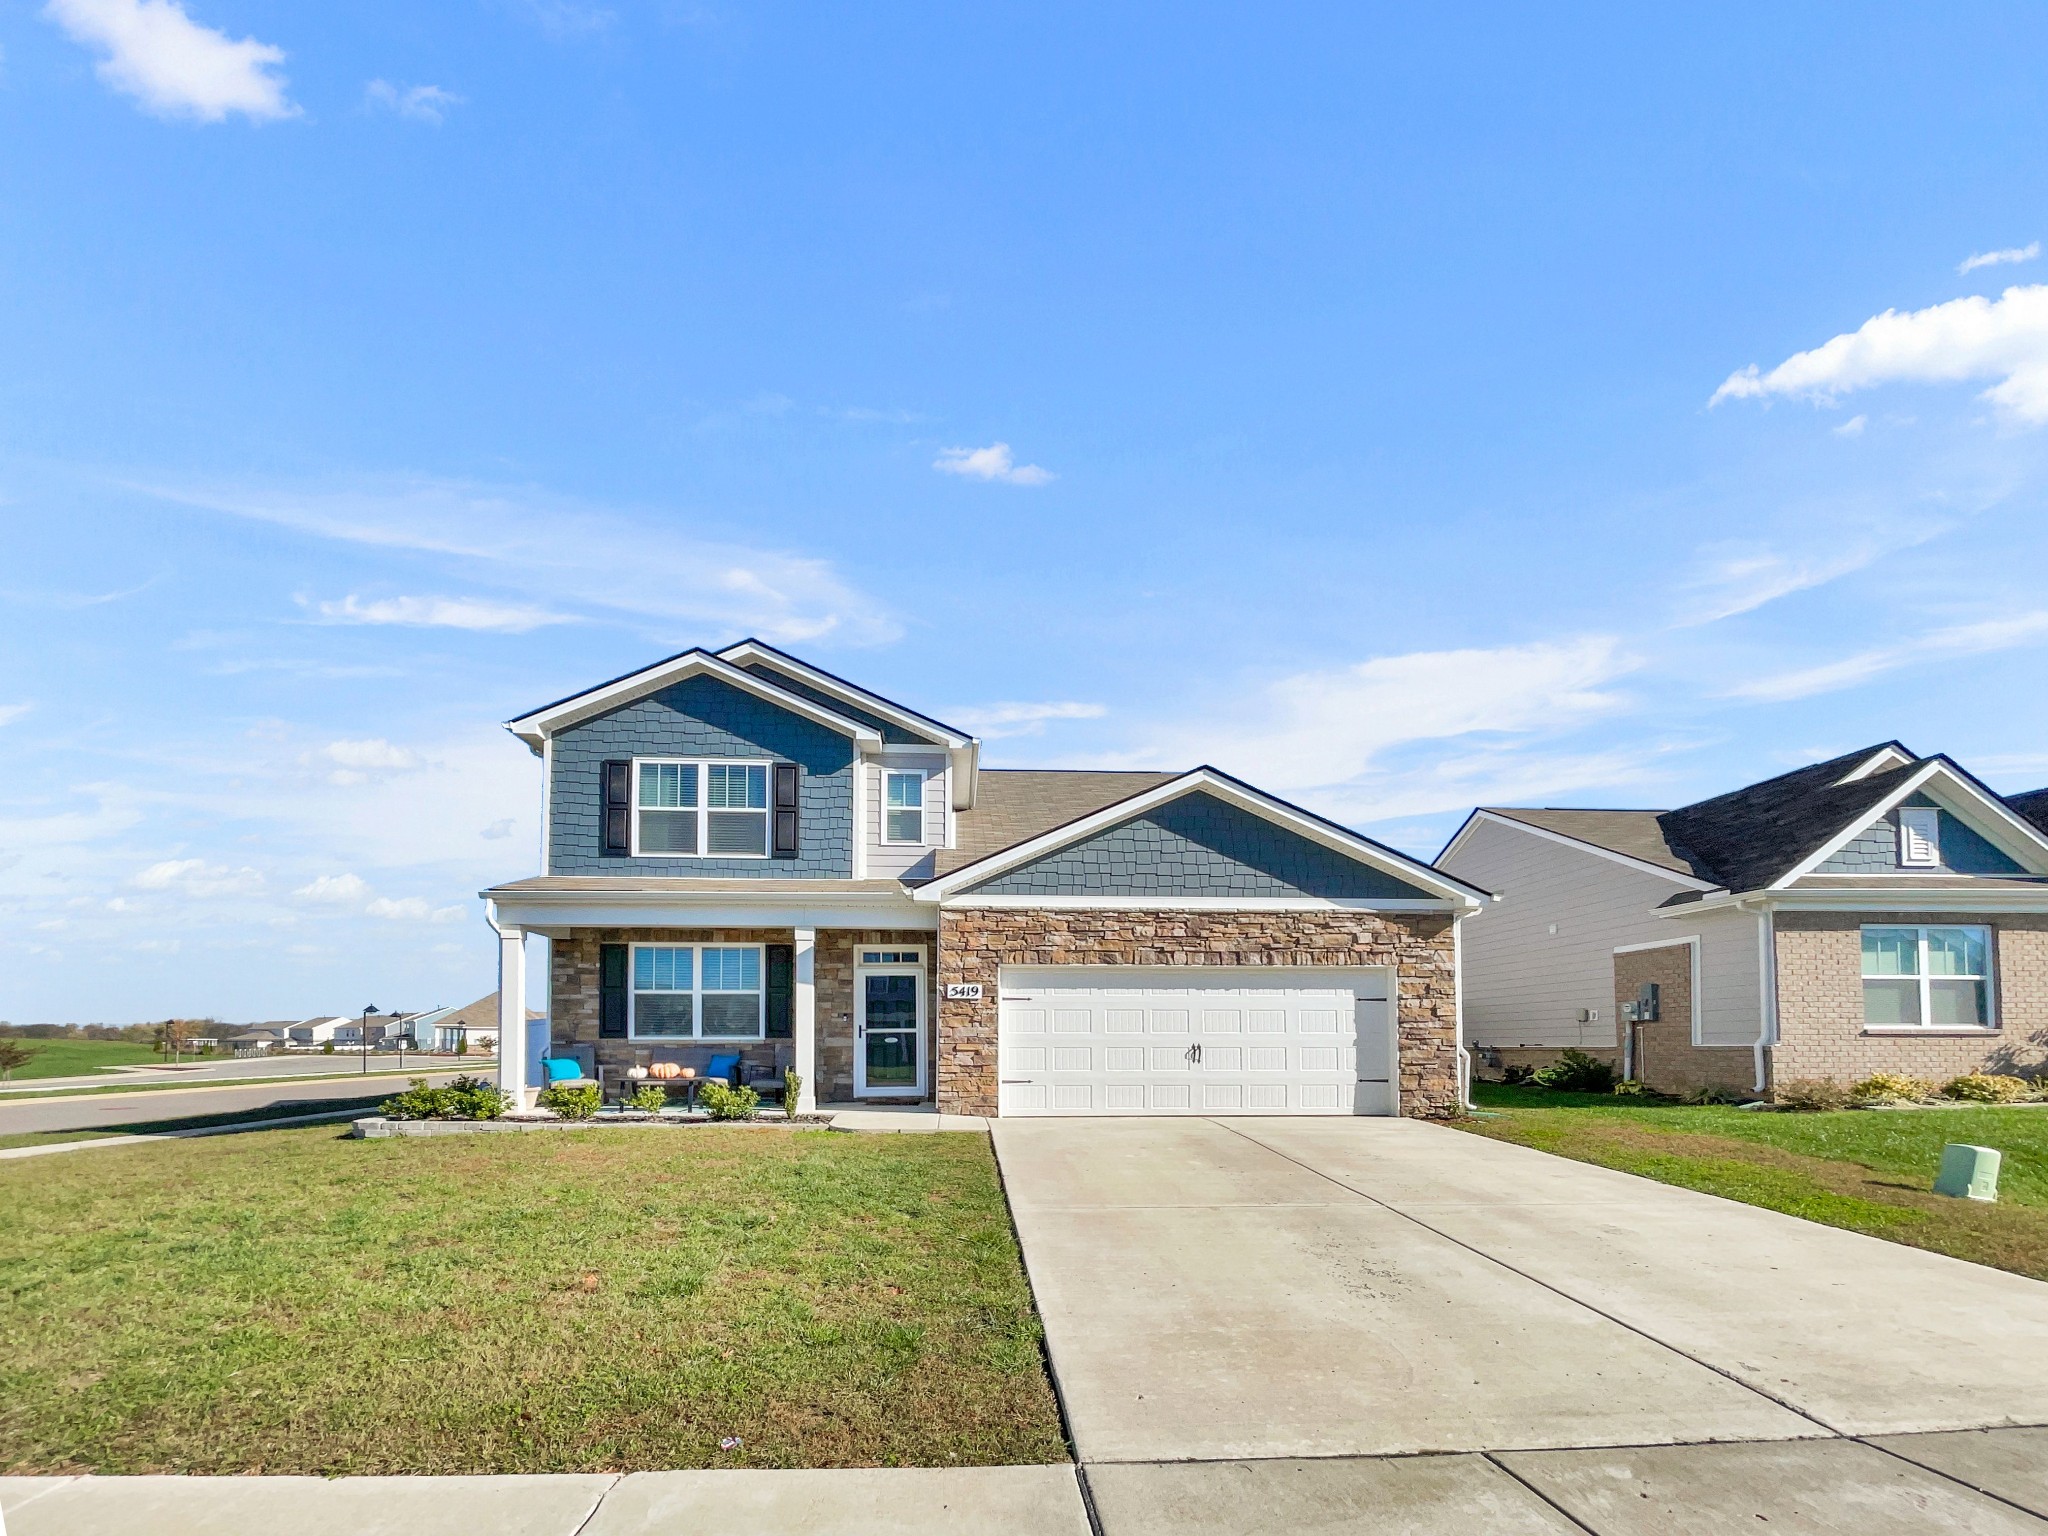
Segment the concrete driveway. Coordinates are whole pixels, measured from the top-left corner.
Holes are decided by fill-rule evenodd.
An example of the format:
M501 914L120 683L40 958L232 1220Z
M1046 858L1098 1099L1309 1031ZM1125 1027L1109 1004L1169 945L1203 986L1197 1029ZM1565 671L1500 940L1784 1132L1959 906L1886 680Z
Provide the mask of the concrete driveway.
M1390 1119L997 1121L993 1134L1078 1455L1096 1482L1101 1464L1520 1451L1889 1435L2048 1423L2048 1285L1428 1124Z

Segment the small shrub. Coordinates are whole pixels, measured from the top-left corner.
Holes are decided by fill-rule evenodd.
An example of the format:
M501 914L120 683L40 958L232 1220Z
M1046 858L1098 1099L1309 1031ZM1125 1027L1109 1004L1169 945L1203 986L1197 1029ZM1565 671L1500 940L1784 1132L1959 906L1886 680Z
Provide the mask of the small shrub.
M571 1120L583 1120L593 1118L601 1107L601 1095L597 1084L565 1085L550 1085L538 1095L538 1105L551 1111L561 1118Z
M782 1103L786 1115L796 1114L804 1079L791 1067L785 1070L783 1077L784 1098Z
M1848 1107L1848 1092L1831 1078L1800 1078L1778 1086L1774 1098L1781 1108L1802 1112L1814 1112L1838 1110Z
M706 1079L698 1090L698 1103L712 1119L721 1121L753 1119L758 1111L759 1094L750 1087L733 1087L717 1079Z
M455 1048L454 1054L458 1056L464 1056L468 1054L468 1043L466 1035L458 1038Z
M509 1106L508 1098L498 1087L481 1078L459 1076L445 1087L430 1088L424 1078L412 1078L408 1089L383 1103L380 1110L388 1119L444 1119L487 1120L499 1118Z
M1616 1074L1611 1064L1574 1049L1565 1049L1557 1061L1533 1072L1533 1080L1537 1085L1556 1091L1602 1094L1611 1092L1615 1086Z
M666 1089L654 1083L644 1083L633 1092L627 1101L628 1108L645 1113L658 1113L666 1107L668 1096Z
M1615 1083L1612 1092L1617 1098L1658 1098L1662 1096L1639 1079L1624 1079Z
M334 1043L331 1039L323 1043L322 1049L322 1053L326 1055L331 1055L335 1054L336 1048Z
M1738 1090L1721 1085L1706 1085L1695 1089L1683 1096L1682 1103L1693 1106L1728 1106L1747 1102L1749 1097Z
M1534 1069L1523 1063L1503 1066L1501 1080L1504 1085L1513 1086L1525 1085L1531 1082L1534 1076Z
M1941 1095L1954 1100L1993 1104L2014 1102L2029 1094L2029 1086L2025 1080L2017 1077L1997 1074L1965 1074L1952 1079L1942 1086Z
M1875 1103L1919 1102L1933 1098L1936 1092L1935 1085L1929 1081L1905 1074L1880 1072L1852 1084L1848 1091L1852 1100Z

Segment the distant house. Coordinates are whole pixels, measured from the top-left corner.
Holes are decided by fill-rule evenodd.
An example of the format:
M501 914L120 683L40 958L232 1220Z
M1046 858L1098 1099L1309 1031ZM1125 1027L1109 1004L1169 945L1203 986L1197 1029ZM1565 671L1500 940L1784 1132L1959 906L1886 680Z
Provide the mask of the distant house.
M280 1023L249 1026L225 1032L218 1042L238 1056L258 1055L286 1049L290 1024Z
M463 1007L443 1009L419 1016L414 1020L413 1037L419 1049L450 1053L465 1045L470 1052L481 1051L486 1040L495 1048L500 1030L498 995L495 991ZM545 1013L529 1010L527 1015L529 1022L545 1018Z
M289 1026L286 1032L288 1045L293 1048L307 1049L333 1042L338 1029L351 1021L341 1016L317 1016Z

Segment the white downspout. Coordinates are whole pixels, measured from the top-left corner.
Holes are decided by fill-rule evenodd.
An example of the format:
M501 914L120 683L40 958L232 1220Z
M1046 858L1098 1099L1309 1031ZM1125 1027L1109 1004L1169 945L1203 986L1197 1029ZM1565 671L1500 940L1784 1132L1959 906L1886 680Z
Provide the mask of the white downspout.
M1457 1068L1457 1082L1458 1102L1461 1109L1472 1107L1471 1092L1471 1059L1465 1044L1462 973L1462 923L1466 914L1461 914L1453 920L1454 1000L1454 1039ZM1398 1082L1399 1066L1397 1058L1394 1071ZM1396 1052L1398 1058L1398 1029L1397 1025Z
M1776 1023L1775 939L1773 913L1766 902L1745 904L1757 913L1760 975L1759 999L1760 1011L1758 1035L1753 1045L1754 1079L1753 1092L1761 1096L1767 1087L1766 1050L1776 1041Z

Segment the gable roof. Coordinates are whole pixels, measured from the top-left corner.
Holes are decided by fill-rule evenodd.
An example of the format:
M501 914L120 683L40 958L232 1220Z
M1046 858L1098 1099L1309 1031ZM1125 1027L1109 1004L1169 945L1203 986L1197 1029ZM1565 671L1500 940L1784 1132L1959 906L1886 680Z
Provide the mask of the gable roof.
M753 637L719 650L718 657L746 670L760 664L826 696L818 702L858 706L929 741L934 745L962 748L977 740L969 734L862 687Z
M2004 797L2007 805L2031 824L2048 834L2048 787Z
M517 716L505 726L539 755L546 739L560 730L607 713L695 675L708 675L850 737L866 747L880 747L882 737L876 728L836 712L810 698L797 695L700 648L694 648Z
M1828 854L1920 786L1937 779L1959 797L1976 802L2040 856L2048 856L2048 791L2033 792L2044 802L2034 811L2018 803L2034 796L2000 798L1946 756L1919 758L1894 740L1849 753L1672 810L1587 810L1488 807L1483 814L1524 824L1733 891L1759 890L1803 877Z
M1183 795L1200 790L1440 896L1456 906L1471 908L1491 899L1491 893L1334 822L1273 796L1206 764L1153 785L1035 836L966 862L914 891L917 901L941 901L1010 869L1111 827Z
M972 810L959 814L954 848L939 850L934 859L935 878L1181 776L1173 771L982 770L980 794Z

